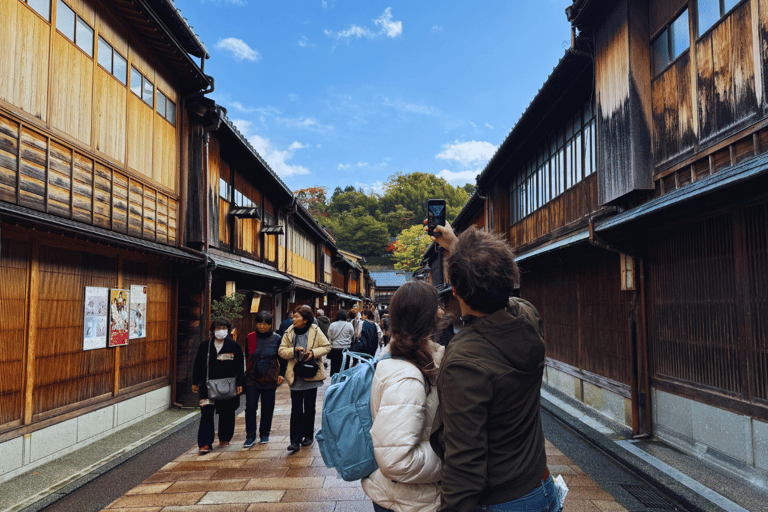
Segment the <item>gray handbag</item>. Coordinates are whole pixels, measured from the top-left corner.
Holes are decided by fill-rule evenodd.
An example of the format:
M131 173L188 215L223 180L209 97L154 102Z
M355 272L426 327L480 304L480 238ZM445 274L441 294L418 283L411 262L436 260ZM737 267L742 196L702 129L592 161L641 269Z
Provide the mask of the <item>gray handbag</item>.
M237 388L236 377L231 377L216 379L209 379L209 367L211 351L213 341L212 338L209 342L209 352L206 364L206 384L208 395L208 399L212 401L219 401L231 399L237 397Z

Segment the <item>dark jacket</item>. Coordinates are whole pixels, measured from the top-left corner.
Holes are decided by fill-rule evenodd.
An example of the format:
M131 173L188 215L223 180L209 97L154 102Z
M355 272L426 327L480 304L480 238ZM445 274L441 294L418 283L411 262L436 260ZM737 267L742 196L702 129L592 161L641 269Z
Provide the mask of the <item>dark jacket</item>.
M281 322L277 330L275 331L278 336L282 339L282 337L289 327L293 326L293 321L291 317L287 318Z
M316 321L318 326L326 337L327 338L328 337L328 333L329 327L331 322L329 318L325 316L320 316L316 318Z
M226 338L221 351L217 354L215 346L209 346L213 343L211 339L199 345L193 368L193 382L200 387L200 398L207 398L207 388L205 384L206 376L206 359L208 359L209 369L209 379L215 379L231 377L237 377L237 386L243 386L244 380L244 358L242 350L238 343L230 338Z
M545 349L540 318L535 308L527 301L513 298L506 309L481 318L469 317L465 319L465 325L447 347L440 369L437 384L440 403L430 442L444 462L442 475L440 511L473 511L476 505L511 501L525 495L538 485L546 469L546 456L539 407L541 385L545 361Z
M258 380L263 376L266 376L269 371L273 361L276 360L280 363L280 375L285 376L286 362L278 357L278 349L280 345L281 338L274 331L270 336L265 338L259 337L257 333L250 333L248 336L248 352L251 353L248 357L247 364L248 371L246 372L245 385L248 386L256 385Z

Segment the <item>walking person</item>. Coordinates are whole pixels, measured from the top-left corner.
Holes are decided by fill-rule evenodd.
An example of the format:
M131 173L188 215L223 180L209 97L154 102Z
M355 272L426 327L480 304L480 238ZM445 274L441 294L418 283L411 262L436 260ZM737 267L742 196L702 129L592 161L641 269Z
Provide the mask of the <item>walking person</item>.
M316 320L317 324L325 336L328 337L328 333L329 327L331 323L330 319L324 315L324 311L322 308L317 310Z
M438 482L440 478L441 461L430 445L429 436L438 404L438 398L435 383L444 348L432 342L429 337L436 327L438 296L436 289L423 281L412 281L404 284L395 293L390 304L392 338L383 355L390 354L391 358L379 359L373 379L370 404L373 424L370 432L379 468L361 481L363 490L373 502L375 512L435 512L439 504Z
M353 327L347 320L347 311L341 308L337 313L335 320L329 327L328 334L331 350L328 356L330 363L330 375L332 376L340 372L348 368L341 369L343 358L343 349L350 349L353 333Z
M381 325L383 336L383 342L384 346L388 345L390 340L390 330L389 315L386 313L382 315L381 321Z
M330 345L326 337L313 321L314 318L310 306L300 306L294 313L292 326L288 328L283 336L278 353L280 357L288 361L285 378L291 388L290 444L287 449L291 454L299 451L300 447L310 447L314 441L314 424L316 409L317 390L326 376L322 358L331 351ZM294 371L298 363L311 362L317 367L316 373L310 376L300 376Z
M373 315L369 310L363 310L363 320L357 320L358 324L356 328L354 337L350 347L353 352L368 354L369 356L374 357L379 345L380 336L378 326L368 319Z
M374 318L374 309L369 309L363 312L364 320L375 327L376 333L377 344L380 348L383 344L383 332L379 324Z
M245 409L246 439L243 448L251 448L256 442L256 421L259 398L261 398L261 420L259 426L259 439L261 444L267 444L269 440L275 404L276 388L283 383L286 367L283 360L277 356L281 338L273 331L272 314L267 311L261 311L255 315L256 327L257 331L248 335L248 343L247 347L248 355L245 383L246 405Z
M192 392L199 393L201 412L201 417L198 432L199 455L212 451L215 435L214 414L219 414L218 435L220 448L229 445L234 433L235 423L235 412L240 403L244 376L244 359L242 349L230 336L231 324L227 318L221 317L214 320L210 327L211 337L199 346L193 366L193 381ZM237 396L228 400L209 401L206 380L222 379L236 376Z
M281 339L284 334L289 327L293 325L293 321L294 309L290 308L287 313L286 317L280 324L276 332Z
M540 412L540 392L545 360L545 346L539 314L532 304L524 300L510 297L520 278L512 249L501 237L470 227L457 237L447 224L434 229L439 236L431 238L447 251L447 275L461 308L464 327L450 342L441 365L437 385L440 403L431 438L432 445L443 461L440 512L495 510L557 512L562 507L548 468Z

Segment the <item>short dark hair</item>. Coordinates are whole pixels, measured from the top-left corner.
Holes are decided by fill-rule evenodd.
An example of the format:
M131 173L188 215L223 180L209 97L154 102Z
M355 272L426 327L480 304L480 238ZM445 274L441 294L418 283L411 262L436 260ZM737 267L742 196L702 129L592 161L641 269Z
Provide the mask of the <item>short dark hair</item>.
M335 319L335 321L346 321L348 318L346 310L342 309L339 309L337 313Z
M519 285L520 273L514 258L514 250L501 236L483 231L471 226L460 234L446 261L448 278L456 293L470 308L480 312L490 314L505 308L513 291Z
M363 316L366 318L374 318L374 314L372 310L368 309L367 309L362 312L362 316Z
M271 325L273 320L273 317L270 311L260 311L254 316L255 323L267 323Z
M218 317L212 321L210 328L210 332L213 334L217 327L223 326L227 328L228 332L231 332L232 328L231 322L228 318L224 317Z
M308 324L312 324L314 320L314 315L311 308L307 304L299 307L294 310L294 314L298 314L302 316L302 317Z

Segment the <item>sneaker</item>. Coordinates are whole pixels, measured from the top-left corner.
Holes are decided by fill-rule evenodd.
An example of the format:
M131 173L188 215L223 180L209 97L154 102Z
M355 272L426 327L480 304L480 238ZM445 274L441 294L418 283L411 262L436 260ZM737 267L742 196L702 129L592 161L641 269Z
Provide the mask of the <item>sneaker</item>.
M252 447L255 443L255 437L248 437L243 445L244 448L248 448Z
M300 450L300 446L299 443L292 443L287 447L287 451L291 453L294 453L299 451Z
M267 436L261 436L260 440L260 444L267 444L269 441L269 437Z
M209 453L211 450L211 448L210 447L206 445L199 448L199 452L198 450L199 455L201 455Z
M304 447L308 447L312 445L314 441L314 439L312 438L303 438L305 439L301 442L301 446Z
M219 444L219 448L222 448L227 446L231 443L228 441L220 441Z

